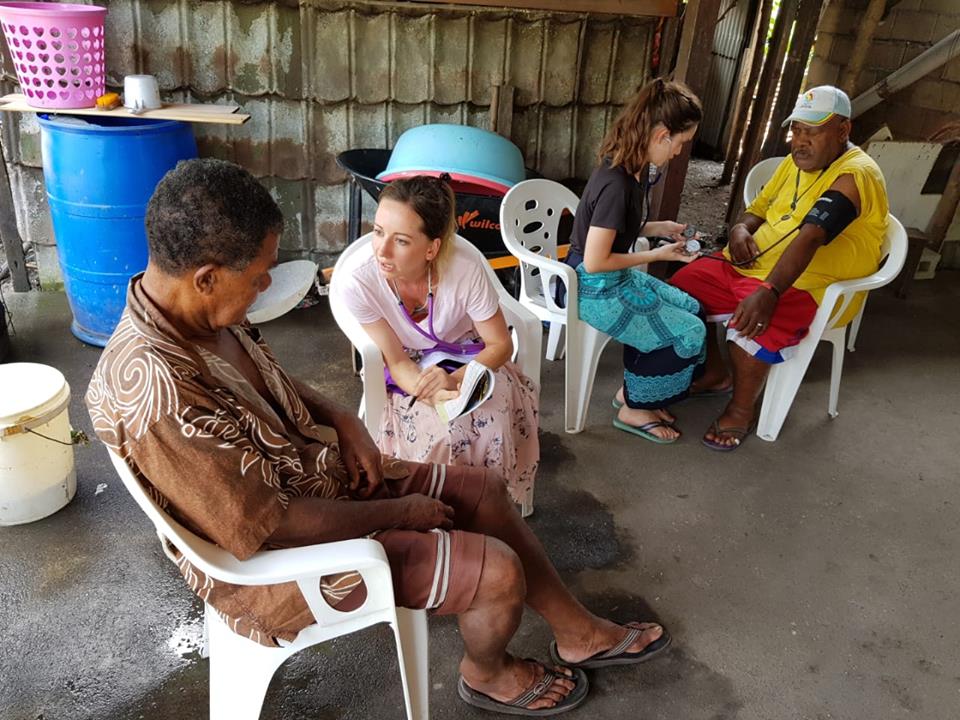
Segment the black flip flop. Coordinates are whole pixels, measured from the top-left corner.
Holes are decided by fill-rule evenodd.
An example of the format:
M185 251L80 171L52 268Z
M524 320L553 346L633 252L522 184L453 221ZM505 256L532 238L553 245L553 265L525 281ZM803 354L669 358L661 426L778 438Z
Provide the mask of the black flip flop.
M714 421L708 431L715 436L725 436L734 440L734 443L730 445L713 440L708 440L705 436L701 438L702 444L712 450L720 452L731 452L739 448L748 435L753 431L755 424L753 423L748 427L739 427L735 426L727 427L720 427L717 421Z
M539 699L549 690L555 680L565 676L538 663L544 672L537 681L513 700L506 702L497 701L489 696L470 687L461 675L458 682L458 695L467 704L480 709L502 714L533 717L547 717L562 714L579 706L585 701L589 688L588 680L583 670L572 668L574 674L568 678L575 682L575 686L561 703L548 708L532 709L526 707ZM531 662L538 662L534 660L526 659Z
M569 662L560 658L555 640L551 642L550 649L551 659L557 664L579 669L592 669L618 665L634 664L648 661L664 652L671 645L672 639L664 627L663 633L658 639L650 643L639 652L634 653L626 652L626 648L633 644L646 629L627 626L629 631L620 643L608 650L596 654L578 663Z

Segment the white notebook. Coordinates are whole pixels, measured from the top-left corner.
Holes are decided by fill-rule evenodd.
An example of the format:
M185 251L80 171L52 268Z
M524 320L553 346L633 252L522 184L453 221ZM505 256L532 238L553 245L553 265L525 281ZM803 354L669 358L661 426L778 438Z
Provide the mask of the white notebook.
M493 392L495 378L493 372L481 363L474 360L468 363L460 387L460 394L455 398L438 403L435 407L442 420L449 423L459 417L469 414L489 398Z

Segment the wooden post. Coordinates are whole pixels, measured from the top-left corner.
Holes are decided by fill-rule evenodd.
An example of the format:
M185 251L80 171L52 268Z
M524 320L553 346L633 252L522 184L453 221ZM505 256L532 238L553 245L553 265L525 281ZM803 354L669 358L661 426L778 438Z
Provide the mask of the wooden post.
M876 31L887 5L887 0L870 0L870 3L857 27L855 43L848 62L840 80L839 86L852 98L856 93L856 84L864 65Z
M743 187L747 174L759 158L760 147L769 122L776 88L780 77L792 26L799 6L799 0L783 0L775 24L767 59L763 67L754 109L747 127L743 148L734 181L732 184L726 220L728 225L734 223L741 213L743 207L742 198Z
M772 8L773 0L762 0L758 10L754 30L754 41L749 72L746 82L740 89L734 115L734 121L726 151L725 163L719 184L724 185L729 183L740 154L743 133L747 123L753 103L754 90L759 79L765 56L764 50Z
M511 137L514 106L514 86L510 84L494 84L491 90L491 102L489 112L488 126L489 130L509 139Z
M6 164L1 147L0 148L0 240L4 248L12 279L14 290L18 292L25 292L31 289L27 272L21 238L17 227L15 212Z
M929 240L929 246L938 252L942 252L944 239L954 216L960 203L960 158L954 164L941 197L928 224L926 232Z
M713 46L714 33L719 14L720 0L690 0L685 13L674 79L686 83L696 94L701 95L706 88L710 70L710 50ZM692 143L687 143L680 154L668 163L663 181L664 187L662 201L656 219L675 220L678 216L681 197L685 181Z
M778 96L771 115L771 126L765 142L761 151L760 158L785 155L787 151L786 130L780 127L782 120L788 116L795 103L800 90L809 55L815 38L824 0L801 0L792 39L781 78Z

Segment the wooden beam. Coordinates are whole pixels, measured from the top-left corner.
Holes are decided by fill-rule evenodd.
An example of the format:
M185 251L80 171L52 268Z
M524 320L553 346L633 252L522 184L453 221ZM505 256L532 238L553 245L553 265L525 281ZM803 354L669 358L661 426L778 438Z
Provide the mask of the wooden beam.
M166 103L159 109L143 111L136 116L141 119L174 120L195 123L208 123L234 125L240 125L248 121L251 115L238 112L239 105L193 104ZM29 105L25 96L21 94L8 94L0 99L0 111L28 113L41 113L50 111ZM100 110L93 108L66 109L58 111L62 114L83 116L114 117L131 118L131 114L127 108L120 107L109 110Z
M415 0L432 4L482 6L493 8L507 8L575 13L592 13L666 17L676 16L680 0Z
M27 272L21 238L16 223L15 210L5 160L0 146L0 240L4 248L13 283L14 291L19 292L25 292L31 289Z
M944 239L960 204L960 158L954 164L941 197L928 224L926 231L929 241L929 247L938 252L942 252Z
M824 5L824 0L801 0L790 46L784 66L777 98L771 114L771 126L760 154L761 158L785 155L787 151L786 129L779 127L782 120L787 117L795 104L800 91L806 67L815 38L820 16Z
M754 26L754 40L751 52L750 68L746 81L741 88L736 105L733 124L726 152L725 162L719 183L723 185L729 184L740 153L744 131L752 108L754 93L765 58L764 50L769 29L769 22L774 0L760 0L760 6L757 13Z
M718 19L721 0L690 0L685 11L676 67L673 74L674 79L685 83L700 97L706 88L710 70L714 33ZM655 219L668 220L678 219L679 207L688 167L692 143L687 143L679 155L670 161L666 169L662 201Z
M886 10L886 0L871 0L861 20L857 25L855 43L848 62L839 82L839 87L852 97L856 94L856 84L866 61L867 55L871 47L876 30Z
M782 0L774 27L770 46L761 74L757 95L747 128L741 155L728 203L726 222L728 226L734 223L741 214L743 207L742 192L747 174L759 158L761 145L769 123L776 90L786 53L791 30L799 5L799 0Z

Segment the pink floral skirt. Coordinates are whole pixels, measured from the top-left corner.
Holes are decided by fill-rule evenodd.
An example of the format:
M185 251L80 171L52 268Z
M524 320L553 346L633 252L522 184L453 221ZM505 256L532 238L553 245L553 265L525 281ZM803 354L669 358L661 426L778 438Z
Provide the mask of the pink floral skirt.
M532 512L535 476L539 461L538 427L539 423L538 390L534 382L522 374L514 363L507 363L496 371L493 395L476 410L449 423L443 422L432 406L418 402L408 409L409 398L391 393L381 420L377 444L384 453L407 461L486 467L497 471L504 477L510 494L525 517Z

